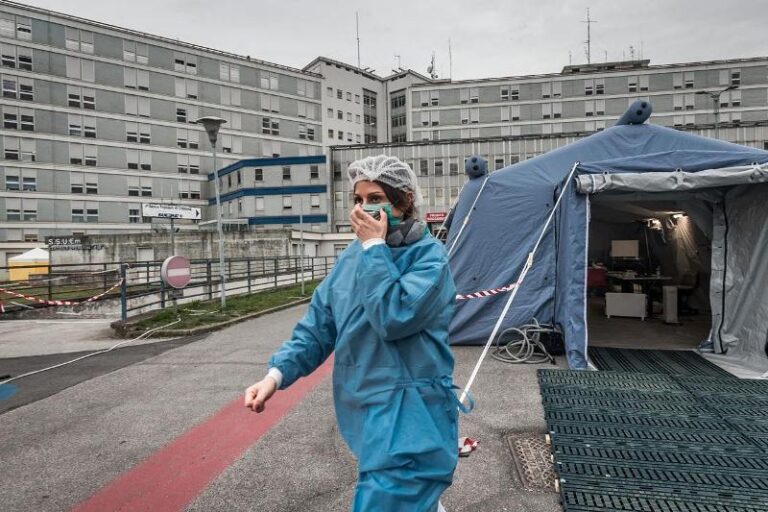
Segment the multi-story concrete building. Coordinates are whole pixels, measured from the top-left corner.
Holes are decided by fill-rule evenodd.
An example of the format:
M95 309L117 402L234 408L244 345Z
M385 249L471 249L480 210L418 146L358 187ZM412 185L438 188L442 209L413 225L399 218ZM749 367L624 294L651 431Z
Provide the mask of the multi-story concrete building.
M203 130L193 122L200 116L213 115L227 119L219 137L220 168L245 158L278 157L310 157L322 154L321 77L313 73L10 2L0 1L0 67L2 126L0 144L0 265L4 265L5 255L19 253L51 236L148 231L151 226L141 216L141 202L166 202L205 207L214 193L207 188L207 176L212 170L211 148ZM209 211L203 218L213 218Z
M318 57L302 69L323 76L324 104L323 124L326 135L325 146L385 142L405 142L407 138L407 122L409 105L407 90L415 84L427 82L431 80L409 69L394 70L389 76L381 77L366 69L362 69L345 63L324 57Z
M364 156L385 153L392 154L410 163L419 178L425 198L424 213L437 220L449 210L465 181L464 158L478 153L487 159L492 171L559 147L612 125L634 100L648 99L655 109L650 122L750 146L768 149L768 57L652 66L647 60L566 67L558 74L459 81L424 81L407 87L408 122L406 143L394 141L372 145L330 147L329 164L332 170L333 220L334 230L349 230L348 215L352 193L342 171L353 161Z

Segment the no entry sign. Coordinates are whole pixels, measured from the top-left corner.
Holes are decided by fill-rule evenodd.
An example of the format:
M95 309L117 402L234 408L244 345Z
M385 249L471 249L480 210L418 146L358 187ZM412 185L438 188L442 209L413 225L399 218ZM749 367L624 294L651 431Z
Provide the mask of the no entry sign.
M191 278L191 269L189 260L182 256L171 256L164 261L161 268L161 277L165 283L174 288L179 289L184 288L189 282Z

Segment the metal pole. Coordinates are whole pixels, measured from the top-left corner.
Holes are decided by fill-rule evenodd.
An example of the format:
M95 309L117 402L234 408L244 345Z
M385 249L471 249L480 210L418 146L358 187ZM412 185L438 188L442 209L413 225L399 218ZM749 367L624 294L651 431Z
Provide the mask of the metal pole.
M226 305L225 276L224 271L224 250L222 213L220 197L219 176L217 166L216 144L213 141L212 146L215 192L216 196L217 220L218 239L219 253L220 292L221 302L221 308L224 309Z
M301 197L300 202L300 246L301 268L301 294L303 297L305 293L304 270L304 258L305 252L303 230L304 232L303 219L303 203L304 205L303 197Z
M170 218L171 234L171 256L175 255L175 228L174 223L175 219L172 217Z
M121 284L120 291L121 315L122 322L127 320L127 274L126 269L127 265L123 264L120 267Z
M718 139L720 138L719 115L719 106L720 108L719 101L720 93L716 93L718 94L712 96L714 103L715 130L715 138Z

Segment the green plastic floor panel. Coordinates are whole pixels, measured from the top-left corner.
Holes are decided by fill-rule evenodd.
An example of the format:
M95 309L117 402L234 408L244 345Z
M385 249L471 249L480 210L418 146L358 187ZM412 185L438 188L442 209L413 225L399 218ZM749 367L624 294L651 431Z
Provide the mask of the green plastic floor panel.
M631 354L620 371L597 371L539 370L538 375L544 409L565 512L629 511L638 512L768 512L768 382L740 381L730 375L724 376L688 354ZM644 368L651 373L633 373L630 368ZM617 361L619 356L608 353Z

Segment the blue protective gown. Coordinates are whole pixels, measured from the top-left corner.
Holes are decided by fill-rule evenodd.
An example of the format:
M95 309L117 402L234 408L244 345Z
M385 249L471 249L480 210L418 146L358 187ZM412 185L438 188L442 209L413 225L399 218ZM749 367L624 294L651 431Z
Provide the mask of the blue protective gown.
M352 510L356 512L430 512L436 510L439 496L451 483L457 460L457 399L452 388L453 356L448 343L449 324L453 316L456 291L443 244L428 235L413 244L398 249L379 244L364 251L359 241L354 242L341 256L331 273L314 292L308 312L297 325L292 336L271 358L269 366L278 368L283 374L282 389L312 372L334 351L333 389L337 420L342 435L357 458L359 475Z

